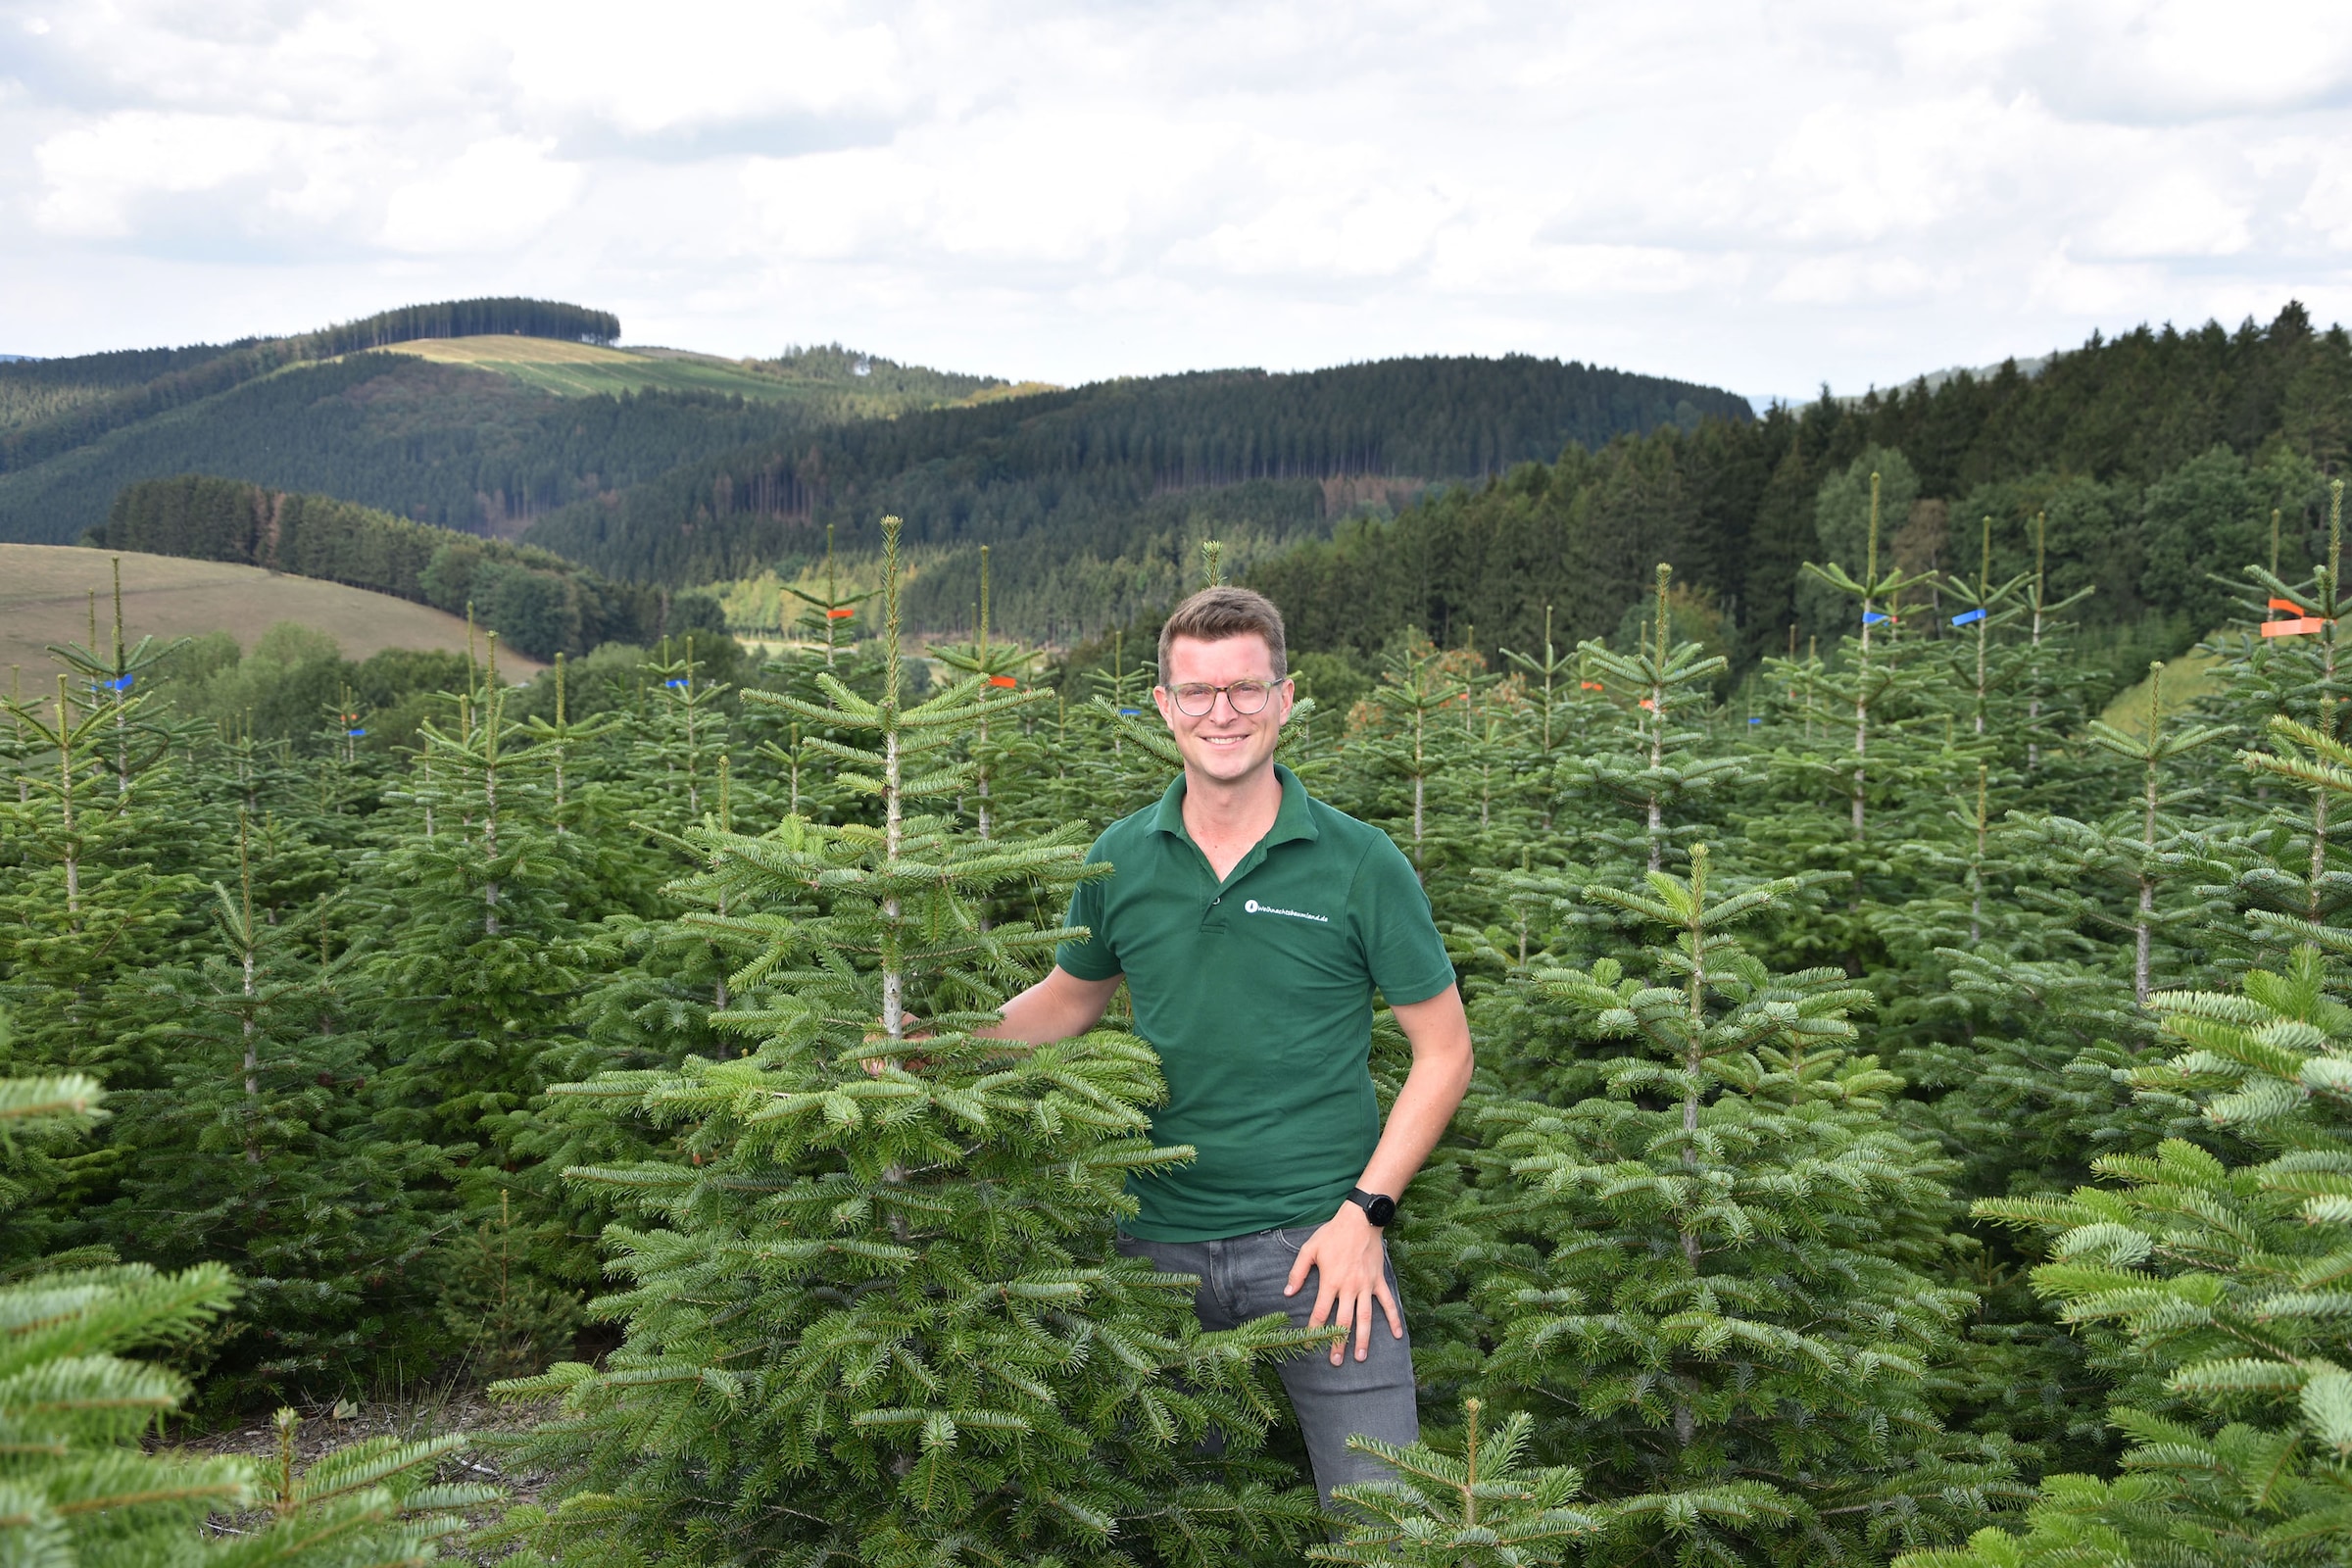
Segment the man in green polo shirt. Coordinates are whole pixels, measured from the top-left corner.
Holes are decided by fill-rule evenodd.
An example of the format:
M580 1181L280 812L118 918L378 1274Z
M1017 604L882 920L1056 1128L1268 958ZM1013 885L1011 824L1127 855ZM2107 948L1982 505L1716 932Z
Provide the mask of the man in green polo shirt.
M1106 828L1087 857L1115 870L1079 888L1068 918L1090 937L1062 944L1050 976L1007 1004L999 1036L1043 1043L1091 1029L1124 979L1139 1031L1160 1054L1170 1097L1152 1119L1155 1142L1195 1147L1191 1164L1129 1180L1139 1206L1119 1250L1200 1279L1195 1302L1204 1327L1225 1328L1278 1310L1312 1328L1335 1323L1347 1332L1329 1352L1298 1356L1281 1366L1326 1503L1334 1486L1384 1474L1380 1463L1345 1447L1350 1433L1402 1445L1418 1438L1409 1340L1382 1234L1407 1185L1443 1134L1471 1080L1472 1043L1450 963L1412 867L1385 834L1312 799L1273 754L1294 701L1279 612L1262 595L1224 586L1194 595L1171 615L1161 635L1157 704L1186 764L1160 802ZM1412 1066L1384 1130L1367 1063L1374 990L1384 995L1412 1048Z

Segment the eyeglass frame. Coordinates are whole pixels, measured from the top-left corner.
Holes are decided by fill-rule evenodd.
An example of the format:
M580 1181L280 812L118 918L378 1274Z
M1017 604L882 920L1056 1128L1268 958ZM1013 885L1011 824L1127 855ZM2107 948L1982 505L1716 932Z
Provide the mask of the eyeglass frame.
M1213 716L1219 696L1223 696L1228 706L1237 716L1250 717L1265 712L1272 705L1276 692L1289 684L1290 676L1273 678L1248 677L1221 685L1200 682L1186 682L1181 686L1161 688L1178 713L1188 718L1200 719ZM1233 701L1232 690L1235 686L1262 686L1267 694L1265 702L1253 710L1244 710ZM1196 714L1186 709L1179 692L1186 687L1204 687L1209 691L1208 706Z

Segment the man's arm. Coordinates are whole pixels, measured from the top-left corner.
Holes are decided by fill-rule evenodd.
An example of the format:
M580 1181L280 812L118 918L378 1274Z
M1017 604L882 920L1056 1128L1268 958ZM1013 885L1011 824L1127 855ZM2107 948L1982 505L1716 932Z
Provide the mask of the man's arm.
M1474 1049L1458 989L1450 985L1436 997L1391 1008L1412 1049L1412 1064L1374 1153L1357 1185L1365 1191L1399 1198L1446 1131L1471 1081ZM1319 1327L1327 1319L1354 1330L1356 1359L1367 1358L1374 1302L1384 1310L1395 1338L1403 1337L1400 1309L1387 1286L1383 1234L1354 1202L1343 1201L1336 1215L1300 1247L1284 1294L1297 1294L1311 1268L1320 1271L1311 1327ZM1330 1351L1334 1365L1343 1359L1345 1337Z
M1123 978L1117 975L1106 981L1088 981L1070 974L1056 965L1047 977L1010 1000L1003 1009L1004 1022L972 1030L973 1035L1041 1045L1081 1034L1095 1026ZM931 1037L930 1025L908 1013L905 1017L905 1043L918 1042ZM862 1064L869 1074L878 1075L885 1070L885 1057L878 1055L864 1058ZM881 1037L868 1035L869 1045Z
M1003 1009L1003 1023L974 1030L975 1035L1044 1045L1082 1034L1096 1025L1124 977L1114 976L1106 980L1085 980L1055 965L1045 978L1008 1001Z

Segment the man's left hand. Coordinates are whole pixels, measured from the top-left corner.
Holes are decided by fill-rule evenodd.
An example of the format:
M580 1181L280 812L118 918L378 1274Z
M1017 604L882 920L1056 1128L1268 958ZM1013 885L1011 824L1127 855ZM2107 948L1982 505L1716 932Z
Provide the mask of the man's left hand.
M1401 1339L1404 1333L1399 1307L1387 1282L1384 1235L1355 1203L1345 1201L1333 1219L1318 1228L1299 1250L1286 1285L1285 1297L1298 1293L1311 1269L1318 1274L1316 1301L1307 1326L1320 1329L1327 1320L1353 1331L1355 1359L1367 1359L1376 1301L1386 1314L1393 1338ZM1334 1366L1342 1363L1348 1340L1344 1334L1333 1346L1329 1356Z

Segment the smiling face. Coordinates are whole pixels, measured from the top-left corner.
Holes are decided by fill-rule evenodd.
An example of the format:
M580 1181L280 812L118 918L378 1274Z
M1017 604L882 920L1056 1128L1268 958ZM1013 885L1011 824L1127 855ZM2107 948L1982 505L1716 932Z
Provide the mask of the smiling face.
M1291 680L1273 681L1271 654L1263 636L1251 633L1211 641L1179 636L1171 641L1161 682L1152 695L1192 776L1225 785L1239 784L1270 767L1283 724L1292 710L1294 691ZM1254 714L1236 714L1227 696L1220 694L1208 713L1198 718L1179 711L1170 689L1188 682L1221 686L1244 680L1267 681L1275 686L1265 709Z

